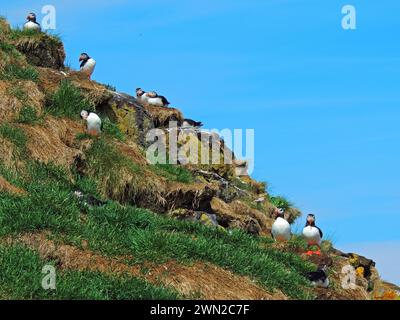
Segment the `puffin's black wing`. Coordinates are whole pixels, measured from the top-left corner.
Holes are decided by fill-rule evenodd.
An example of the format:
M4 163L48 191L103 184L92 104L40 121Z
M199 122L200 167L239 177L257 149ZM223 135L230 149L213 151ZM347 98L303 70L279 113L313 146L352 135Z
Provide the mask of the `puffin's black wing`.
M159 99L160 97L164 105L168 105L171 103L163 96L159 96Z
M308 274L306 276L308 280L312 282L321 281L325 281L327 277L325 272L322 270L318 270L318 271L306 273Z
M319 232L321 239L323 238L323 234L322 230L318 227L316 225L316 227L319 231Z
M80 65L80 68L84 67L87 62L87 60L83 61L82 61Z

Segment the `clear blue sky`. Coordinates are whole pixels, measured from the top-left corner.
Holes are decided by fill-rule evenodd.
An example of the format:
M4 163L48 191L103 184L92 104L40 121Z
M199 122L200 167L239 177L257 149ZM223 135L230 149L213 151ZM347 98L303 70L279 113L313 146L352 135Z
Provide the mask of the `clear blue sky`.
M206 128L255 128L256 137L254 178L269 182L271 193L285 195L305 212L315 212L319 224L337 247L350 251L359 251L376 259L384 278L400 284L400 168L400 127L400 40L400 2L395 0L342 1L298 0L185 0L107 1L101 0L69 1L1 1L0 14L4 15L15 25L22 25L28 11L40 12L43 5L54 4L57 10L57 31L65 42L68 64L77 69L79 52L86 51L99 62L94 75L94 80L115 85L118 90L133 94L136 87L154 89L163 94L189 117L204 121ZM342 30L341 25L341 7L348 3L357 8L357 30Z

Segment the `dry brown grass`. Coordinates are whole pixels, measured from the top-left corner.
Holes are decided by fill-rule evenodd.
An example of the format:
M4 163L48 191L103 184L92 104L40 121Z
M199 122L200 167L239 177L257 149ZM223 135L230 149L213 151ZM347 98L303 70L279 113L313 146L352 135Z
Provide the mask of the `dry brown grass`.
M27 151L31 159L35 160L41 163L47 164L51 163L69 169L75 162L78 158L83 158L83 153L76 144L75 136L79 133L84 133L83 125L66 119L57 119L48 117L42 126L37 126L21 125L28 139L27 147Z
M179 110L174 108L160 107L145 105L145 109L148 111L152 118L154 123L155 127L168 127L170 121L179 121L177 122L183 121L184 118L182 112Z
M6 192L15 195L25 195L26 193L25 191L21 189L16 187L10 183L5 179L1 176L0 177L0 192Z
M6 139L0 137L0 163L1 163L9 170L13 172L23 171L25 167L25 165L21 158L21 156L15 145Z
M43 112L44 97L43 93L39 90L36 84L31 81L19 81L16 83L12 83L0 80L0 122L13 121L17 119L20 112L24 105L28 105L36 110L37 115L39 115ZM25 101L21 101L16 94L13 93L14 89L24 93Z

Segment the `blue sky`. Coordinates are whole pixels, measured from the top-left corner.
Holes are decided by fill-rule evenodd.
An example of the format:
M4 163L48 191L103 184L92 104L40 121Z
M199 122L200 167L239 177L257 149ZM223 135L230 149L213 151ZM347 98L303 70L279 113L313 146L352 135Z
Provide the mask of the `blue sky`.
M1 0L0 14L5 15L13 25L21 25L28 11L40 12L43 5L54 4L57 10L57 31L65 42L68 64L77 69L79 52L86 51L97 60L98 65L93 78L100 82L114 84L118 90L133 94L136 87L154 89L163 94L188 117L204 121L206 128L255 128L255 178L269 182L271 194L285 195L306 213L315 212L319 224L336 246L347 251L359 251L375 259L384 278L400 284L400 243L400 151L399 147L400 93L400 43L398 39L400 2L393 0L346 1L294 0L212 0L80 1L7 1ZM348 3L357 8L357 30L343 30L341 26L341 8Z

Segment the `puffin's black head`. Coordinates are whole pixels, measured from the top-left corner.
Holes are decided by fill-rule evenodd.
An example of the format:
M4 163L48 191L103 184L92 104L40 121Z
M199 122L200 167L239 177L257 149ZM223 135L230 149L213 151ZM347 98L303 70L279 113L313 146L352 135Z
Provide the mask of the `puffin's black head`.
M86 61L90 59L90 56L86 53L81 53L79 60L80 62L82 61Z
M140 97L146 92L140 88L137 88L136 91L137 96Z
M308 214L307 218L307 222L306 225L309 225L314 226L315 224L315 215L313 214Z
M321 271L323 271L325 274L328 270L328 266L325 264L321 264L318 266L318 270Z
M284 209L280 208L276 208L274 213L275 215L275 217L276 219L280 217L280 218L284 218L284 211L285 213Z
M33 22L37 23L36 22L37 18L35 13L29 13L27 17L27 20Z

